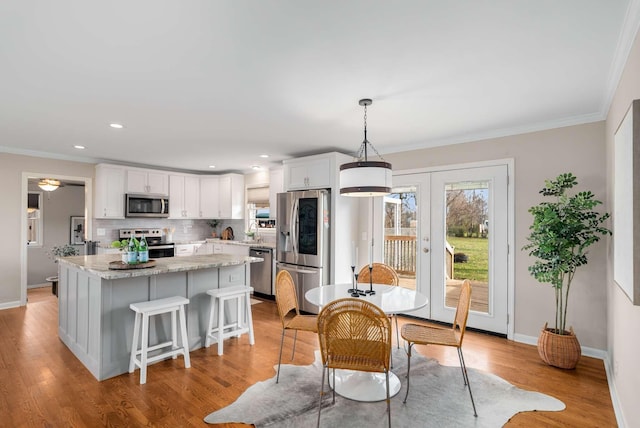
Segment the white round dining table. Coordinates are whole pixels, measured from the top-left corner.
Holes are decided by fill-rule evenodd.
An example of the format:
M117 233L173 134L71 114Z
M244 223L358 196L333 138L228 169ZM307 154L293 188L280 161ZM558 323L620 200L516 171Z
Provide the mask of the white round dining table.
M329 376L330 385L339 395L354 400L368 402L386 400L386 376L382 373L365 372L348 370L335 370L335 386L333 382L333 375ZM369 301L379 307L388 315L413 311L425 307L428 303L427 296L416 291L398 286L392 286L381 284L358 284L358 288L362 291L373 289L375 294L359 295L359 298ZM335 300L352 296L347 290L352 288L354 284L332 284L310 289L305 295L305 299L311 303L321 308L328 303ZM401 382L394 372L389 372L389 397L395 396L401 390Z

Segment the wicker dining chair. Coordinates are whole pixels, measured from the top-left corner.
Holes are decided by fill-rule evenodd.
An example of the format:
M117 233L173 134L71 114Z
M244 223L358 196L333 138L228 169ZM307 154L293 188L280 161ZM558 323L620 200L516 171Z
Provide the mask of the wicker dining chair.
M457 350L463 377L464 385L468 388L473 408L474 414L477 417L476 407L474 401L462 350L462 344L469 312L472 288L468 279L462 284L458 301L455 317L451 328L447 328L414 324L410 323L403 326L401 332L403 339L408 342L407 390L403 401L405 404L409 393L410 381L411 353L413 345L417 344L422 345L438 345L455 347Z
M399 285L399 278L395 270L389 266L383 263L373 263L372 266L371 275L373 283L397 286ZM358 283L366 284L370 283L369 277L370 277L369 265L365 265L360 271L358 275ZM397 314L390 314L389 316L395 320L395 324L397 347L399 350L400 346L398 328L398 319Z
M293 360L295 353L295 349L297 337L297 332L300 330L304 331L317 332L317 317L314 315L301 315L299 309L298 300L294 282L289 272L285 270L281 270L276 277L276 285L275 289L276 295L276 302L278 311L282 325L282 331L276 383L279 383L279 377L285 333L288 330L294 330L294 339L291 359Z
M391 425L389 382L391 339L391 329L388 317L379 307L363 299L351 298L343 298L331 302L323 307L318 317L318 335L323 366L317 426L319 427L324 389L325 376L332 368L333 378L333 403L335 403L335 369L341 369L385 373L386 380L388 424Z

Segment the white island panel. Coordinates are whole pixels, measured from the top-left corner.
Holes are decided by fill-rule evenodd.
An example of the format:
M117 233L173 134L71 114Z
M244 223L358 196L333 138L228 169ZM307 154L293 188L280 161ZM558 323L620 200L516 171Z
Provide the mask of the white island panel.
M259 258L222 255L213 255L158 259L157 266L149 269L109 270L108 263L119 258L113 255L67 257L59 261L59 337L99 381L127 372L130 355L134 321L134 314L128 306L133 303L173 296L184 296L190 300L187 310L187 326L190 350L194 350L203 346L210 308L210 297L205 292L210 289L249 283L250 263L263 261ZM150 343L168 340L170 335L170 315L155 317L150 326ZM235 308L228 308L227 316L236 317Z

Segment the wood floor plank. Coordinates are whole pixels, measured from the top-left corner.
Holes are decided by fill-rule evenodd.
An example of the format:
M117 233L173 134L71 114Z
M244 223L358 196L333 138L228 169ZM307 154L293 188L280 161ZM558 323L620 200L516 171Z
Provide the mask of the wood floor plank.
M217 345L191 352L191 369L185 369L182 358L166 360L150 366L146 385L139 385L139 371L99 382L90 374L57 337L57 300L48 288L29 290L29 303L26 308L0 310L0 426L23 427L129 427L133 426L172 427L213 427L202 422L208 413L230 404L252 384L273 377L278 356L281 330L275 304L269 300L252 306L256 341L254 346L249 345L247 335L225 341L224 356L217 356ZM575 370L562 370L547 366L540 360L535 347L476 332L469 332L465 337L464 353L468 366L495 374L519 387L551 395L563 401L567 407L563 412L527 412L516 415L508 422L507 427L616 427L603 361L583 356ZM312 363L318 346L316 334L300 332L293 363L303 365ZM421 354L438 359L441 364L458 366L456 350L433 346L416 348ZM283 362L290 363L292 338L286 337ZM221 428L239 428L244 424L221 424ZM400 324L408 320L400 316Z

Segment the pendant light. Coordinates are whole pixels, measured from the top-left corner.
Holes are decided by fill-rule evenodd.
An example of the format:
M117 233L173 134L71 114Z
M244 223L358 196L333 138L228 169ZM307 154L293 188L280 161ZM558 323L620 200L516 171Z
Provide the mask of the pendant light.
M372 99L361 99L358 104L364 107L364 139L356 156L357 160L340 166L340 194L345 196L360 197L382 196L391 193L391 187L392 167L390 163L384 161L380 155L373 146L367 139L367 106L372 104ZM369 148L374 151L381 161L370 161L368 158L368 152Z
M48 179L42 179L38 182L38 186L43 190L48 192L56 190L60 185L60 181L54 179L50 179L46 178Z

